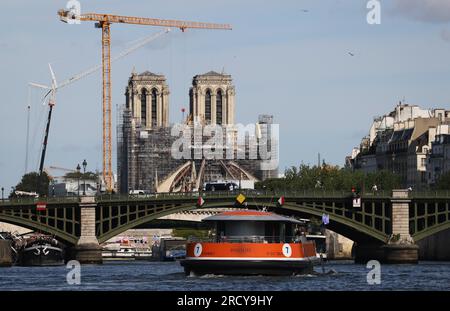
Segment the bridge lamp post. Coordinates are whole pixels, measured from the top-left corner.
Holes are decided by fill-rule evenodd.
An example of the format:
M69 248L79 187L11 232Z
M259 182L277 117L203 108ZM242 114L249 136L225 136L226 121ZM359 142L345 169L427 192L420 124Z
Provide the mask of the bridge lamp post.
M86 174L85 176L86 172L87 162L85 159L82 164L83 165L84 173L83 179L84 181L83 194L85 197L86 193Z
M79 198L80 192L79 194L80 190L80 172L81 168L79 163L76 168L78 179L78 189L77 187L78 196Z
M1 187L2 197L2 203L4 200L4 187Z
M365 192L365 184L366 174L366 170L365 168L367 163L367 159L363 159L362 161L362 165L364 174L362 182L362 194L366 193Z
M392 153L392 173L395 174L395 161L396 157L395 153Z

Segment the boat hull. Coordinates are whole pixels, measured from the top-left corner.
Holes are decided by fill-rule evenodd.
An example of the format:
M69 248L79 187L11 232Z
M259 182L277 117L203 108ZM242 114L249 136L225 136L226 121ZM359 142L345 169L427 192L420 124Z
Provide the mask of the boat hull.
M188 243L187 248L187 255L186 259L179 261L188 276L192 273L198 275L209 274L232 275L280 275L309 274L313 272L313 268L320 260L316 255L314 242L306 242L304 243Z
M22 250L20 257L20 266L57 266L64 265L64 253L62 249L57 247L44 245L33 245Z

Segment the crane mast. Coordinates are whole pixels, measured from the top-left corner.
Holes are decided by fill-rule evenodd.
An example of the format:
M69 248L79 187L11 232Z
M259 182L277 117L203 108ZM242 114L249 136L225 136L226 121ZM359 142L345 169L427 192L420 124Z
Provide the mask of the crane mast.
M118 23L153 26L171 27L180 28L183 32L188 28L199 29L208 29L231 30L230 24L220 24L173 20L167 20L151 18L133 17L107 14L87 13L78 15L71 11L60 9L58 13L60 20L67 23L71 20L88 21L96 22L96 28L101 28L102 32L102 72L103 79L102 86L103 98L102 103L103 119L102 123L103 127L103 178L105 182L107 191L112 192L113 187L112 164L112 113L111 90L111 60L110 56L111 34L110 27L112 23Z
M111 72L110 49L111 40L110 33L110 22L101 22L102 32L102 60L103 68L102 72L103 94L103 104L102 102L103 115L103 176L106 186L107 192L112 192L113 187L112 164L112 114L111 83Z

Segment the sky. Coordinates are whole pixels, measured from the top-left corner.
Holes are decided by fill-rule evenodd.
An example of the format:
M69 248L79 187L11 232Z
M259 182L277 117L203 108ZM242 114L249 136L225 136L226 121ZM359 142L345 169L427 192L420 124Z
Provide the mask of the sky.
M112 97L115 126L119 108L125 102L124 90L133 67L138 72L150 71L165 74L170 88L170 123L181 121L181 108L188 107L188 92L194 75L214 70L231 74L236 88L236 121L243 124L254 123L260 114L272 114L280 127L280 173L287 167L316 163L318 153L329 163L342 166L345 158L367 133L374 117L390 112L400 100L426 108L450 108L450 0L381 0L381 24L372 26L367 23L367 0L265 0L164 0L80 0L82 13L90 12L232 24L233 31L190 30L184 33L176 30L112 64ZM48 107L42 104L42 91L28 87L29 81L50 85L49 62L53 66L57 80L62 81L101 62L101 33L91 22L83 22L79 25L70 25L60 22L56 14L57 10L65 7L67 0L1 0L0 7L0 82L2 97L0 101L0 186L8 191L19 182L24 171L37 171ZM74 168L86 158L89 170L102 170L101 74L98 72L58 91L56 99L45 165ZM142 38L160 31L158 27L113 24L112 29L112 55L116 54ZM30 109L28 157L26 162L27 105ZM116 168L116 134L114 130L113 164Z

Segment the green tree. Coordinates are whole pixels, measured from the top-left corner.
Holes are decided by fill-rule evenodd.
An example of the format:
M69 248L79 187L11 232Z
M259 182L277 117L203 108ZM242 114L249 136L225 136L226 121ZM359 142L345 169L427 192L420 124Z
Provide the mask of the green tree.
M38 172L32 172L24 175L19 183L15 186L15 190L18 191L31 192L35 192L39 194L39 196L48 196L49 177L44 171L41 177ZM9 197L15 197L14 191Z
M270 179L256 184L255 188L270 191L295 191L312 190L335 191L349 191L354 187L359 191L370 192L374 184L380 190L389 191L400 186L400 180L398 176L388 171L378 171L370 173L365 173L362 171L353 171L349 169L329 165L324 163L321 167L315 166L311 167L303 164L299 167L292 167L286 170L284 178Z
M97 180L99 176L98 173L96 173L88 171L89 172L84 173L72 172L66 173L64 176L64 178L71 179L77 179L84 180L82 179L89 180Z

